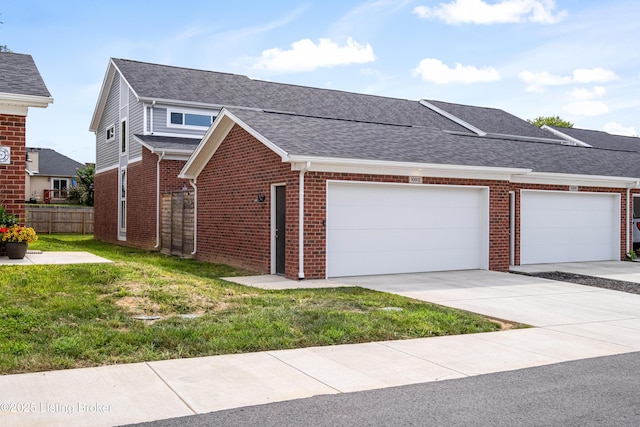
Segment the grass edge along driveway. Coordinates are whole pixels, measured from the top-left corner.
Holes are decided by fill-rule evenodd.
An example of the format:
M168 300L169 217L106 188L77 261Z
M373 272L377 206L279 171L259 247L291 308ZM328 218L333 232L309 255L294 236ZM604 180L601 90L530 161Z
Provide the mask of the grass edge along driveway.
M236 353L496 331L501 329L501 325L482 316L390 294L359 288L308 289L271 291L237 285L219 278L250 273L223 265L206 263L94 241L91 236L43 235L29 248L50 251L87 251L114 261L114 264L0 266L0 374L18 373Z

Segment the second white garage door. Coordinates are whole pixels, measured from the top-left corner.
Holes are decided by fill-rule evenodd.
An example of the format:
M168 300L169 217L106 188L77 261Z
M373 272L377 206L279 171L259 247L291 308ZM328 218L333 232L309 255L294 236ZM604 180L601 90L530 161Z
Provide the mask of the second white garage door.
M598 193L527 191L521 192L521 264L616 260L620 258L620 194Z
M488 213L489 205L488 188L341 182L328 182L327 199L327 277L471 269L488 269L489 227Z

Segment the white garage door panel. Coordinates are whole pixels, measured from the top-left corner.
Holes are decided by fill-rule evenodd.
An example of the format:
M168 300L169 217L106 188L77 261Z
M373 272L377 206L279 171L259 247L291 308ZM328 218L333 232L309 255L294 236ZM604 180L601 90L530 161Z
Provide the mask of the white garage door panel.
M523 191L521 203L521 264L614 260L619 259L620 243L620 197L616 194L572 193Z
M488 189L473 187L452 187L331 182L328 187L327 236L327 273L329 277L375 274L389 274L409 272L488 268Z

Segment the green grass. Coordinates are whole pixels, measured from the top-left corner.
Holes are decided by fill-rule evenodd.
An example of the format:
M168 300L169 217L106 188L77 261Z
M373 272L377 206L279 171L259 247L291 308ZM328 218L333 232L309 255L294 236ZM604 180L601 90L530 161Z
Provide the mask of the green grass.
M87 251L112 260L115 264L100 264L29 266L0 266L0 374L15 373L232 353L482 332L500 330L500 325L481 316L397 296L359 288L269 291L236 285L219 278L248 273L227 266L205 263L94 241L91 236L41 236L30 248L51 251ZM133 319L137 316L161 316L154 322ZM189 319L178 315L196 313L200 317ZM397 307L403 310L383 310L384 307Z

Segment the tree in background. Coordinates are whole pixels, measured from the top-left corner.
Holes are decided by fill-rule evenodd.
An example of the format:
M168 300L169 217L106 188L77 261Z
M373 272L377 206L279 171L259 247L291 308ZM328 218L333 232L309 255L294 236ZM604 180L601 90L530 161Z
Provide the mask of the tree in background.
M78 180L76 185L69 189L68 197L70 201L87 206L94 206L94 184L95 166L92 164L88 164L81 168L77 169L77 176Z
M0 45L0 52L11 52L6 45ZM0 25L3 24L2 20L1 22L0 20Z
M570 122L560 118L559 116L539 116L533 120L527 119L528 122L538 127L543 127L541 126L545 125L568 128L572 128L574 124Z

